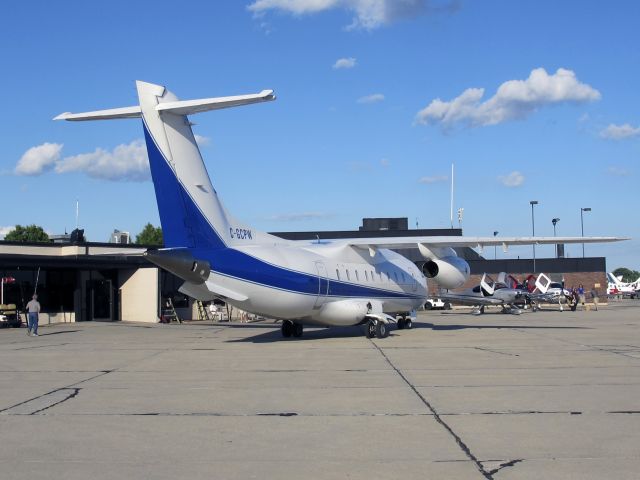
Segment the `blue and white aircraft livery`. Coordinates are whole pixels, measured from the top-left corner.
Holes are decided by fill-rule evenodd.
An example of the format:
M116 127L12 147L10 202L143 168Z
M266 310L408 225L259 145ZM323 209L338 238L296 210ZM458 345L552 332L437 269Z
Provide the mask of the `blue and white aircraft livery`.
M302 335L303 325L336 326L366 325L365 332L368 337L386 338L393 323L402 328L411 328L411 313L423 306L427 296L427 277L445 288L461 287L470 274L469 264L455 254L453 247L475 246L538 244L608 242L622 239L613 237L452 237L366 238L316 241L289 241L258 231L237 220L225 209L212 185L192 131L188 115L209 111L275 100L274 91L266 90L256 94L181 101L163 86L136 81L139 105L128 107L74 114L65 112L54 119L74 121L129 118L141 118L166 248L146 251L147 259L183 279L180 291L201 301L221 299L245 311L282 321L282 335L286 337ZM414 263L390 249L417 246L426 262L422 272Z

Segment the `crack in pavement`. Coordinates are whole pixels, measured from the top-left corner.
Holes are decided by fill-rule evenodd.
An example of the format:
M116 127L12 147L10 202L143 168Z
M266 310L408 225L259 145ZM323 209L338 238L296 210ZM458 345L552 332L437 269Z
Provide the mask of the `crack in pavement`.
M484 351L492 353L504 355L511 356L519 357L521 355L517 354L512 354L510 353L493 350L487 348L477 347L470 347L477 350Z
M112 370L103 370L98 374L66 386L57 388L43 394L36 396L0 410L0 414L6 415L11 413L5 413L15 409L26 408L29 403L45 400L49 397L53 396L56 401L52 404L43 406L39 405L39 408L29 413L31 415L52 407L77 396L77 395L81 389L76 387L75 386L80 384L105 375L114 371ZM55 396L56 393L65 391L67 390L72 390L71 394L59 401Z
M68 343L53 344L43 345L39 345L24 347L16 348L12 350L14 351L25 350L42 348L53 347L68 345L70 343L66 342Z
M390 366L402 379L433 415L434 419L452 436L456 443L462 451L474 464L478 470L486 479L493 480L493 475L486 471L486 470L482 464L460 437L441 417L436 410L430 403L405 376L393 363L379 346L371 339L370 340L371 344L376 348Z
M490 476L494 475L504 468L512 467L513 466L518 463L519 463L525 460L523 459L513 459L515 460L508 461L500 464L498 467L487 472Z

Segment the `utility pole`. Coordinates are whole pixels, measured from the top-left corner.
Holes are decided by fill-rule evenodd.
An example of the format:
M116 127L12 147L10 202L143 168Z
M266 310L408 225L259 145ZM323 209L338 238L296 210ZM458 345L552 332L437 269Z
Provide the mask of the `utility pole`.
M592 209L589 207L585 207L587 208L581 208L581 236L584 237L584 231L583 216L583 212L590 212ZM582 243L582 253L583 259L585 256L584 243Z
M535 200L529 202L531 206L532 224L532 236L535 237L535 229L534 210L534 206L538 204L539 202ZM536 256L535 243L532 244L533 250L533 273L537 272L536 271Z
M556 236L556 225L560 220L560 218L553 218L552 221L554 232L554 239ZM556 259L557 258L559 257L558 250L558 244L555 244Z

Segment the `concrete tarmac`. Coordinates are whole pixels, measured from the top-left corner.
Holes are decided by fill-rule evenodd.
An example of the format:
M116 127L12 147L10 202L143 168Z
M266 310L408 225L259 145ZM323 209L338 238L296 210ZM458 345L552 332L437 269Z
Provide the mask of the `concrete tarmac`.
M151 325L130 323L76 323L41 328L39 338L27 337L25 328L0 330L0 478L5 479L249 479L425 479L636 479L640 477L640 301L621 301L594 312L544 311L516 316L490 312L479 317L456 311L420 313L413 330L393 330L387 339L366 340L360 328L306 329L301 339L282 339L276 323Z

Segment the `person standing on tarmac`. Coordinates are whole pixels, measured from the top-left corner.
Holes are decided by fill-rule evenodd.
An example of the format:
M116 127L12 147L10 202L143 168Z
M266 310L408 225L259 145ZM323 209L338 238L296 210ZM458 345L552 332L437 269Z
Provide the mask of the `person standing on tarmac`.
M596 290L595 285L591 290L591 295L594 307L595 312L596 311L598 310L599 296L597 289Z
M579 300L582 305L582 309L583 311L586 309L585 304L585 292L584 288L582 284L580 284L578 288L578 294Z
M38 336L38 327L40 308L40 304L37 300L37 294L34 294L31 301L27 302L28 321L28 325L27 335Z

